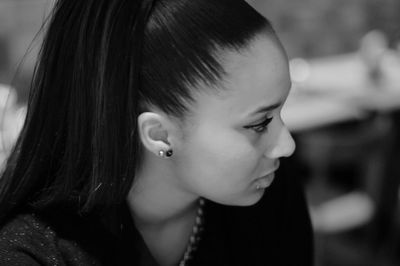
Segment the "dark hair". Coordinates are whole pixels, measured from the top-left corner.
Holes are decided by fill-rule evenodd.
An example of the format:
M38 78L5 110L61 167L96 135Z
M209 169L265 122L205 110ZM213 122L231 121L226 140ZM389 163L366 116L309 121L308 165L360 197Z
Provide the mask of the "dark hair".
M66 202L72 203L80 211L104 210L125 200L141 160L141 147L137 133L137 116L152 104L169 114L181 117L187 112L193 90L199 82L217 86L225 73L216 55L219 50L244 48L249 41L262 31L272 32L269 22L242 0L160 0L156 1L120 0L59 0L53 10L32 82L26 121L0 181L0 220L10 212L26 205L43 208Z

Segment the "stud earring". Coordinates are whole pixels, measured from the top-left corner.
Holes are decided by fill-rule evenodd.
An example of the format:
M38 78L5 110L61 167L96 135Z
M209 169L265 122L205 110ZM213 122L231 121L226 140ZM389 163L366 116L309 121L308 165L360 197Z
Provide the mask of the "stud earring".
M165 151L164 150L160 150L158 153L158 154L160 157L164 157L165 155Z
M173 151L172 150L168 150L166 153L167 158L168 157L171 157L173 155Z
M169 150L165 152L164 150L160 150L158 153L159 156L162 157L171 157L173 155L173 151L171 150Z

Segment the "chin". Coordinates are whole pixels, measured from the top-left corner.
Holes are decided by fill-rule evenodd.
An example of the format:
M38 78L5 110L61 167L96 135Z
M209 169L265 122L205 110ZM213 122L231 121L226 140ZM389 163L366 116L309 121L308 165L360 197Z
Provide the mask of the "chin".
M255 195L251 197L245 202L244 201L243 205L238 205L241 206L251 206L256 204L260 201L264 194L265 190L259 190L261 191L257 191L256 195Z
M243 207L250 206L254 205L260 201L264 194L265 190L263 189L264 190L259 190L255 192L257 193L253 193L244 197L233 199L228 200L224 201L215 201L218 203L223 205L232 206L236 206Z

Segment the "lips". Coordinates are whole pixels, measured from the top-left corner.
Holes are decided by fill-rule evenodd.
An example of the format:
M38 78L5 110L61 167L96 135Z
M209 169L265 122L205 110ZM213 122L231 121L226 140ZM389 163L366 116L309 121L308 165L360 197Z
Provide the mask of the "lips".
M264 189L270 186L272 183L275 177L275 175L273 172L265 176L259 178L255 181L255 185L257 189Z
M275 177L275 172L278 170L280 163L278 159L274 164L274 169L263 175L255 180L255 185L257 189L264 189L270 186L272 183Z

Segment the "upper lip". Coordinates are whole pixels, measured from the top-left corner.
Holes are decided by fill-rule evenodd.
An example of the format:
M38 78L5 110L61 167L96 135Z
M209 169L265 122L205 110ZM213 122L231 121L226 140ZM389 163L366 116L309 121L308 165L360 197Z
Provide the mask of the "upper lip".
M275 164L274 164L275 166L273 170L267 173L260 176L260 177L264 177L273 173L278 170L279 166L280 166L280 162L278 161L277 160Z
M275 172L277 169L274 170L268 173L261 176L260 178L265 177Z

